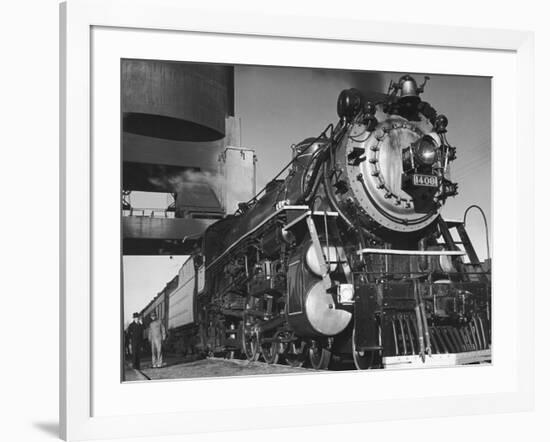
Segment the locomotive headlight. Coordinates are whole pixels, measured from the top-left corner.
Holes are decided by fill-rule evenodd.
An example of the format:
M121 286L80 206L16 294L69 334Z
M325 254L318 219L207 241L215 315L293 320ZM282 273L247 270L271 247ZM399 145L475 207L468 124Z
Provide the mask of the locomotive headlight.
M437 152L438 146L435 139L428 135L423 137L414 144L416 144L414 147L415 159L425 166L432 166L436 162L437 158Z

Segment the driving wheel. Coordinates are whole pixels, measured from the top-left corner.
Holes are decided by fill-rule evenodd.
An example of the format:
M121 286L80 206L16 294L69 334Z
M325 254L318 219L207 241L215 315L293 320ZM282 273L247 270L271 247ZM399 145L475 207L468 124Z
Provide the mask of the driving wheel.
M330 362L331 356L331 351L323 347L318 344L314 343L309 350L309 361L312 367L317 370L326 370Z

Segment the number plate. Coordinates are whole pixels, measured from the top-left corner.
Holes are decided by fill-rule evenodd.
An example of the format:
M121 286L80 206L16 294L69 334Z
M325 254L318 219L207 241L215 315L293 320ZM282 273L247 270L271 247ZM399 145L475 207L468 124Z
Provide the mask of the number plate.
M437 176L430 175L426 175L414 174L413 177L413 184L417 186L436 187L440 186L439 185Z

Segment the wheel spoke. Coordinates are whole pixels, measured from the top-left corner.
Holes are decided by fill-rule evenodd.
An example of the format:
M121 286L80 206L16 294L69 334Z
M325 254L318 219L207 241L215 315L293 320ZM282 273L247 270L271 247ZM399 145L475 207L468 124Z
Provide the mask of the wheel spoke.
M254 325L249 323L247 317L244 317L242 324L242 346L243 352L249 361L257 361L260 355L259 348L258 336L255 330Z
M314 369L321 370L325 370L328 368L331 358L331 351L327 349L322 347L318 344L315 344L310 347L309 352L309 360L311 365Z
M262 343L261 348L261 353L264 360L269 364L277 364L279 357L279 345L275 336L272 341Z
M297 340L290 340L294 337L291 332L280 332L279 335L282 339L280 352L284 359L287 364L292 367L301 367L304 363L307 357L306 352L306 347L304 341L299 341L299 345Z

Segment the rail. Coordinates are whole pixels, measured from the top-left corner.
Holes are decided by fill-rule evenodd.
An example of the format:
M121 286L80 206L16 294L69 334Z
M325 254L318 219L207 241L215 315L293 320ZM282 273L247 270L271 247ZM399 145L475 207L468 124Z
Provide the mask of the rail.
M169 210L157 208L141 208L137 209L133 208L131 209L127 209L123 210L123 216L128 217L132 216L135 217L161 218L175 218L174 211Z

